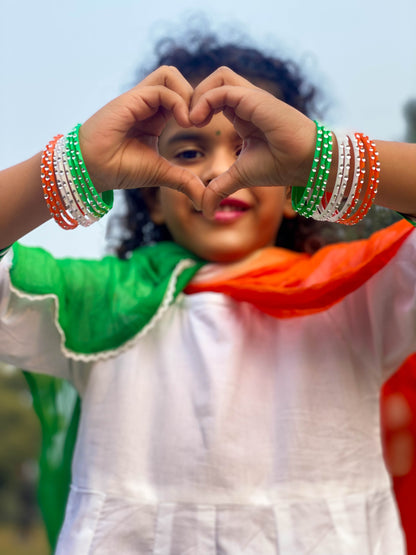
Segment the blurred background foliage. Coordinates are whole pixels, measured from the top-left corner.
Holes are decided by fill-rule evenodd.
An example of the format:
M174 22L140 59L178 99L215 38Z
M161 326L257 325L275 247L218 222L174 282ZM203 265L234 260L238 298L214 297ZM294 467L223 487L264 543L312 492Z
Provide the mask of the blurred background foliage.
M37 471L37 461L40 444L40 427L36 416L32 408L31 397L25 380L21 372L8 365L0 364L0 431L1 435L0 448L0 554L5 555L47 555L49 550L38 509L36 495Z

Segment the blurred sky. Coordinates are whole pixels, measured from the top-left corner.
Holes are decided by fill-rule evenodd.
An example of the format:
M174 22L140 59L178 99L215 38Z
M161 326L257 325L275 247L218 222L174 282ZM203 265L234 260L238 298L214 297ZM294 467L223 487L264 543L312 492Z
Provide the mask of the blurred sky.
M241 2L222 0L199 2L184 0L74 0L67 2L44 0L0 0L0 169L19 162L40 150L53 135L69 130L132 84L136 69L151 59L154 42L166 35L179 35L189 19L196 21L204 13L213 30L228 35L232 26L252 38L254 44L299 62L313 81L321 87L329 104L325 122L335 128L347 127L367 132L372 138L402 140L406 131L402 107L411 98L416 98L416 2L412 0L397 0L388 3L375 0L339 2L327 0L260 0ZM44 246L59 256L100 256L104 248L106 219L89 228L64 232L52 221L22 239L24 243Z

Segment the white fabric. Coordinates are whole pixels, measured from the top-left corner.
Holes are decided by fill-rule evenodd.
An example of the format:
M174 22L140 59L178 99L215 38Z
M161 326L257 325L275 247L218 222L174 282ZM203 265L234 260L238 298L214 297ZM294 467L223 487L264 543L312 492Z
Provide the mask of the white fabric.
M379 422L379 389L382 382L415 348L415 315L416 241L413 233L394 260L358 290L325 313L279 321L217 293L181 296L158 324L129 350L109 360L87 364L68 360L59 352L59 335L54 328L50 301L29 302L12 295L8 300L7 272L3 271L0 334L2 359L27 368L56 374L72 380L82 396L83 410L73 467L73 484L57 555L201 554L368 555L398 555L406 552L388 477L382 459Z

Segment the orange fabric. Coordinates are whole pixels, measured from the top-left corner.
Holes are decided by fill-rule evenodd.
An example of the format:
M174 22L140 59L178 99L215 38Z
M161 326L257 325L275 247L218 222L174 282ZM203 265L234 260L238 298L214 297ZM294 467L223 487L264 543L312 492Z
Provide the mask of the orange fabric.
M185 293L192 294L205 291L221 292L237 300L253 303L259 310L275 317L284 318L305 315L326 310L363 284L386 264L396 253L405 239L415 227L403 220L376 233L369 239L346 243L339 243L323 248L313 255L298 253L275 247L267 248L245 262L232 265L221 265L219 272L203 281L204 272L187 286Z
M383 386L381 398L381 413L383 442L387 462L396 456L390 451L397 448L397 441L405 440L406 449L404 453L400 450L400 455L410 459L409 463L410 469L402 475L392 476L393 487L406 539L408 555L416 555L416 507L415 503L416 495L416 372L416 355L411 355L400 368ZM387 413L388 402L394 396L399 396L408 408L409 416L403 421L391 420Z

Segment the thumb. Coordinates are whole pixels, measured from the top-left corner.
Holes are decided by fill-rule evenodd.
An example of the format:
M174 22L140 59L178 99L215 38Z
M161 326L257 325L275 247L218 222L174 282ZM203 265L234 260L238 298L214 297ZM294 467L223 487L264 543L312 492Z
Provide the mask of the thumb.
M227 171L210 181L204 192L202 202L202 210L205 217L209 218L213 218L216 210L222 200L238 190L245 187L245 183L240 174L236 165L234 163Z
M188 170L174 165L166 161L166 165L163 164L161 180L158 180L158 185L169 187L183 193L190 198L194 206L198 211L202 210L203 198L205 191L205 187L200 178Z

